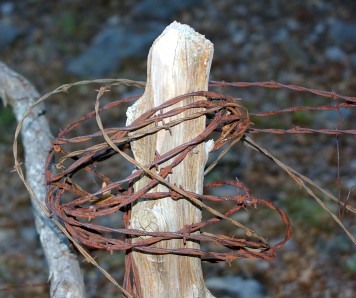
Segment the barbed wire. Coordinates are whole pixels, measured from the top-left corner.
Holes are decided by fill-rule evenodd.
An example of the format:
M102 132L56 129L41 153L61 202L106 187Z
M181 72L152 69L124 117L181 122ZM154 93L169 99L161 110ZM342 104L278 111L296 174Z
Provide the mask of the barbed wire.
M153 178L147 187L133 194L133 184L144 172L139 169L127 177L119 181L113 181L108 177L94 169L93 164L99 161L103 162L115 154L108 143L101 143L82 150L70 152L64 149L66 143L80 143L101 135L101 132L89 135L66 139L65 135L69 133L82 122L94 117L94 113L90 113L63 130L55 141L47 163L46 179L50 187L47 199L47 205L51 211L63 221L70 232L83 243L89 246L111 250L125 250L133 248L140 251L155 253L172 253L172 250L159 249L148 245L164 240L177 239L197 240L217 243L217 238L212 236L190 234L196 231L195 225L187 226L181 231L177 231L173 233L163 232L151 232L128 229L113 230L90 223L84 223L73 219L78 218L92 219L128 209L130 205L140 198L153 200L165 197L170 197L177 199L189 198L196 203L201 200L225 201L226 198L199 195L185 191L184 197L172 186L171 190L166 193L148 193L149 190L162 181ZM168 160L173 160L171 164L162 168L159 174L163 179L183 160L185 156L199 144L210 138L213 132L219 130L221 136L214 141L214 150L218 150L229 142L240 139L248 127L249 123L248 112L231 98L212 92L195 92L174 98L147 112L129 126L103 131L109 135L112 142L122 150L126 149L130 142L146 136L160 130L166 130L185 121L204 115L214 116L203 133L196 138L156 158L150 165L146 165L146 169L151 169L164 163ZM218 241L220 245L239 248L239 252L219 253L187 249L177 250L174 254L193 255L214 261L229 260L244 256L251 257L271 258L275 253L275 248L270 248L255 232L230 219L231 214L222 214L204 205L203 207L214 215L212 221L226 219L244 229L251 237L255 237L258 241L249 241L226 237ZM80 169L90 172L102 180L105 186L93 194L83 190L75 181L74 177ZM232 214L245 207L252 205L263 205L279 212L289 228L290 226L284 213L272 204L246 194L233 196L230 200L235 201L238 207L233 210ZM92 231L117 233L125 235L150 236L150 238L134 243L120 240L106 239ZM198 101L180 108L176 108L164 113L156 113L185 99L193 96L204 96L211 99L218 97L225 100L208 100ZM204 108L204 111L196 112L188 117L181 118L164 125L157 124L167 118L195 108ZM61 200L66 190L80 197L68 203L62 204ZM51 171L54 155L62 154L55 166L59 171L53 175ZM156 127L135 134L135 130L147 127L154 123ZM101 202L103 194L114 191L118 194L113 195ZM255 249L262 249L266 253L245 251L244 246ZM136 98L127 98L119 103L131 101ZM241 182L234 182L234 187L241 187ZM70 159L74 162L69 165L63 165ZM207 221L202 227L208 225L211 221ZM129 186L125 188L123 185L128 182ZM137 168L143 167L134 163ZM288 239L291 233L288 229ZM187 234L188 229L192 232Z
M321 97L335 99L333 100L341 99L347 102L356 103L356 97L353 97L340 95L333 91L332 92L326 91L310 88L294 85L288 84L284 84L273 81L259 82L236 82L214 81L210 81L209 87L219 87L223 88L228 87L236 87L240 88L249 87L259 87L275 89L287 89L299 92L310 93Z
M349 130L327 129L313 129L300 127L296 126L296 127L289 129L283 130L285 129L259 129L251 128L247 131L250 133L260 133L281 134L317 134L336 135L342 135L346 134L352 135L356 135L356 130Z
M123 127L103 128L99 114L103 112L137 100L140 96L132 96L107 104L99 109L99 101L108 89L104 86L98 90L96 110L88 113L62 130L54 141L47 160L46 171L46 180L49 187L46 203L52 215L60 219L71 236L87 246L110 251L137 251L153 254L171 254L200 257L204 261L216 262L225 261L230 262L239 258L257 258L268 260L276 257L277 252L288 240L292 235L291 225L285 212L269 201L250 195L248 188L240 181L225 181L209 184L205 188L232 187L236 190L236 195L226 196L199 194L187 191L169 183L165 179L184 158L191 151L198 145L210 139L214 139L214 151L222 151L216 162L221 159L231 145L236 143L249 133L302 134L318 133L331 135L356 134L356 130L324 129L316 129L296 127L289 129L251 128L249 115L265 117L287 112L318 110L335 110L355 107L356 98L339 95L333 92L328 92L291 85L286 85L273 82L239 83L214 82L209 83L213 87L247 87L256 86L268 88L287 88L295 91L311 93L320 96L338 100L337 104L312 107L293 107L275 111L249 113L241 103L232 97L216 92L202 91L185 94L171 99L145 113L129 125ZM209 217L200 222L182 227L178 230L166 232L137 230L129 227L131 207L138 199L157 200L167 197L177 200L189 200L207 211ZM156 155L152 163L147 165L141 165L129 157L130 143L162 130L169 130L178 124L203 116L207 116L207 125L204 131L198 136L162 155ZM284 239L274 245L270 245L263 236L233 219L233 215L244 209L254 210L261 206L275 211L281 218L286 228ZM110 164L110 159L116 155L124 156L137 170L123 179L116 180L107 174L100 172L96 165L100 163ZM198 241L217 248L210 250L183 248L171 249L155 247L158 242L173 239L181 239L185 241ZM245 233L245 237L236 237L205 232L205 229L223 221L236 226ZM123 214L124 228L112 228L93 222L98 218L119 212ZM95 118L100 130L86 135L76 135L75 130ZM95 190L85 189L81 180L83 172L88 173L100 181ZM134 193L133 185L143 174L151 178L147 186ZM190 97L199 97L199 101L163 112L167 108ZM233 206L227 211L222 212L208 206L209 202L214 202L224 206L228 200ZM127 281L133 268L132 260L128 258L126 264L125 284L128 290L132 285ZM149 191L161 182L169 189L165 192L155 193ZM178 118L167 123L163 120L178 115L188 110L192 111L191 116ZM139 82L125 81L125 85L143 87L145 83ZM130 240L138 237L143 237L135 243ZM72 146L84 145L73 151ZM154 171L161 165L160 171ZM347 204L348 209L355 210Z

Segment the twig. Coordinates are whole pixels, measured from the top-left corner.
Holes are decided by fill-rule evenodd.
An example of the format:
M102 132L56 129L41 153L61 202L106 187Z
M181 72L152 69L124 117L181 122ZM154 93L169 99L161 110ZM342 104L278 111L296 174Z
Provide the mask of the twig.
M83 278L76 255L70 247L69 241L45 215L40 209L45 208L42 204L42 208L37 204L33 197L31 199L35 216L36 227L49 265L49 277L51 281L50 297L85 297L84 283ZM46 118L42 115L40 106L33 108L23 125L21 132L25 153L25 164L27 175L26 179L33 192L41 203L44 204L46 195L46 187L44 177L45 161L52 139ZM10 104L19 123L25 113L39 96L37 91L25 78L11 70L4 64L0 62L0 93L5 103ZM16 169L21 168L20 164L16 162Z

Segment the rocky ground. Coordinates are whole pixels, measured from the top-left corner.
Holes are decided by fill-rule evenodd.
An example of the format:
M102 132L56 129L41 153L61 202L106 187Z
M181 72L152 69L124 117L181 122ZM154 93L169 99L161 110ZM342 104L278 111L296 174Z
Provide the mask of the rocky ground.
M174 20L190 25L214 43L215 51L211 74L211 80L240 81L276 81L356 96L356 2L351 0L339 1L312 0L292 1L218 1L206 0L168 1L158 0L128 1L101 0L91 4L87 1L28 1L0 1L0 60L29 79L43 95L61 84L82 79L116 77L145 81L148 49L156 37ZM354 246L341 229L318 205L267 158L242 145L238 145L226 157L211 180L226 177L243 181L255 195L274 201L290 215L295 234L275 261L241 260L231 264L203 265L208 287L219 297L355 297L356 262ZM0 163L1 167L0 192L0 297L48 297L47 272L45 260L36 235L28 196L13 171L11 144L16 123L9 107L0 106ZM259 135L254 138L281 159L334 194L338 194L336 140L334 136L303 135L297 136ZM355 110L295 113L280 117L271 117L267 120L252 119L256 127L290 128L296 125L313 128L327 128L356 129ZM292 106L313 105L332 102L309 95L298 94L283 90L275 91L253 88L236 90L226 89L222 91L242 98L250 111L272 110ZM67 96L56 96L47 105L47 113L54 133L94 107L94 91L89 87L83 87ZM340 156L341 198L345 199L356 182L356 142L354 136L343 136L339 138ZM241 213L241 220L266 233L268 238L275 241L282 237L283 227L276 217L261 211ZM89 297L118 297L118 291L94 268L83 262ZM108 270L118 279L122 277L123 255L92 251L104 268ZM345 214L343 222L355 235L356 223L353 214ZM350 193L349 202L355 202L355 190ZM127 95L131 90L122 90L121 95Z

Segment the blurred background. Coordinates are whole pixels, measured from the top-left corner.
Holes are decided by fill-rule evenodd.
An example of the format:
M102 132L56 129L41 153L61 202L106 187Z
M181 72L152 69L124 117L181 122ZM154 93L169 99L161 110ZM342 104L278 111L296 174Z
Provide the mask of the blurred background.
M174 20L187 24L213 42L215 50L210 79L215 80L256 82L272 80L355 96L356 92L356 2L352 0L337 1L315 0L286 1L278 0L263 1L233 0L219 1L207 0L167 1L161 0L123 1L103 0L94 2L61 0L55 1L20 0L16 1L0 1L0 60L32 82L42 95L65 83L94 78L126 78L136 80L146 80L146 60L149 48L157 36ZM228 264L204 264L203 268L208 287L218 297L356 297L356 256L353 244L325 211L270 160L239 143L207 178L209 182L218 179L238 179L246 184L252 194L272 201L287 212L291 220L295 234L275 261L241 260ZM12 143L16 122L10 107L5 107L0 104L0 297L48 297L49 290L46 263L35 229L29 197L13 170ZM322 187L343 199L348 197L351 204L355 202L356 190L349 192L356 183L356 142L354 136L340 136L338 140L340 149L340 189L337 180L337 153L335 136L311 135L288 136L266 135L253 135L255 140L293 168L311 178ZM250 119L257 128L291 128L296 125L309 128L356 129L355 110L339 111L298 112L275 117ZM284 90L267 90L259 88L239 89L226 89L220 91L241 98L250 111L270 111L292 106L333 104L331 100ZM53 134L94 107L95 93L93 85L74 89L69 95L53 97L46 105L46 115L50 121ZM242 212L238 219L261 233L273 242L280 240L283 236L284 228L278 216L261 210ZM120 292L93 267L82 262L89 297L118 297ZM117 252L112 256L107 252L91 251L101 265L120 281L123 274L123 255ZM346 213L342 220L354 235L356 230L355 217ZM113 100L137 92L127 87L114 92ZM125 110L115 115L123 118L117 122L124 123ZM330 206L337 213L337 206Z

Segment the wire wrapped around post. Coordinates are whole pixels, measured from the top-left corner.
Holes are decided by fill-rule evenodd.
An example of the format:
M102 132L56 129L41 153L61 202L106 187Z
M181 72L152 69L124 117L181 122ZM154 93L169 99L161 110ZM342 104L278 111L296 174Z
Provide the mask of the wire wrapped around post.
M63 222L71 235L87 246L111 251L118 250L124 251L135 250L155 254L170 254L198 256L204 260L213 262L226 261L230 262L238 258L253 258L270 259L276 257L276 252L290 237L292 233L289 221L284 212L271 203L251 196L244 185L237 181L228 181L207 185L214 188L225 185L244 190L242 194L237 194L227 198L223 196L201 195L186 191L166 182L169 191L162 193L151 193L147 192L157 183L161 183L171 170L197 145L216 136L213 150L217 150L242 138L249 125L248 111L234 99L214 92L195 92L173 98L161 106L149 111L127 127L109 128L103 131L120 150L127 152L130 141L161 130L166 130L181 122L206 114L209 119L205 131L193 140L180 146L161 156L157 156L152 164L144 166L148 171L172 158L172 163L162 168L159 174L160 180L153 176L149 184L139 192L134 193L132 187L134 181L144 174L143 165L132 164L137 170L120 181L114 181L107 175L96 170L95 163L110 162L110 158L117 154L107 142L102 142L103 132L99 131L89 135L66 137L85 122L93 119L96 114L91 112L61 131L55 140L47 160L46 180L49 186L47 205L51 212ZM149 200L156 200L164 197L171 197L176 200L187 199L199 204L211 214L210 218L203 221L172 232L150 232L125 228L115 229L92 223L90 220L120 211L124 212L125 226L128 224L131 204L140 197ZM284 240L274 246L270 246L263 237L232 219L232 215L244 208L256 208L259 204L279 213L286 225L287 231ZM170 239L181 239L208 242L225 248L226 252L188 249L173 249L156 248L151 244ZM193 233L224 220L225 220L245 231L246 238L239 238L202 232L197 234ZM89 173L102 181L103 188L99 186L96 191L90 192L82 188L83 183L75 178L83 171ZM205 96L208 101L200 101L162 113L157 114L158 111L190 96ZM178 114L185 110L198 108L205 109L164 125L157 124L167 117ZM209 201L223 203L228 200L234 202L234 207L223 214L207 205ZM70 152L66 149L67 145L84 144L90 140L97 140L97 144L83 149ZM110 104L101 108L100 112L137 99L137 97L130 97ZM135 243L130 243L130 236L150 236ZM153 123L156 123L152 129L135 134L136 129L145 127ZM68 199L68 194L74 195L74 199Z
M100 89L97 98L96 111L92 111L62 130L54 141L47 159L46 172L46 181L49 187L46 203L52 215L60 219L72 236L86 246L111 251L139 251L151 254L173 254L199 257L203 260L211 262L232 261L239 258L258 258L266 260L275 258L277 252L292 235L291 225L287 216L283 211L271 202L251 196L246 186L238 181L221 181L206 185L206 189L227 186L236 188L236 195L227 196L199 194L189 192L164 180L175 166L181 162L187 154L200 144L214 138L214 151L220 151L220 156L207 168L211 171L232 145L245 138L246 133L268 132L275 133L314 133L337 134L355 134L354 130L317 130L297 128L293 130L280 130L251 128L249 114L247 110L238 100L220 93L205 91L194 92L175 97L155 108L151 109L127 126L120 127L104 128L100 120L100 114L128 103L132 103L141 96L134 96L115 101L99 108L99 102L111 85ZM128 228L132 203L139 199L157 200L168 196L176 200L189 200L207 211L208 217L197 223L180 227L177 231L162 232L158 231L152 232ZM197 137L161 155L157 154L152 164L141 165L130 157L130 142L162 130L169 130L177 124L203 115L208 119L205 130ZM278 213L286 227L284 239L272 246L259 234L233 219L233 215L245 208L253 210L259 206L270 209ZM343 101L339 105L348 108L355 107L355 98L336 95L332 97L329 93L307 88L266 83L239 83L213 82L214 86L224 86L228 85L243 87L254 85L270 88L283 87L298 91L307 92ZM126 177L116 180L105 173L98 170L97 164L110 163L111 157L122 155L136 170ZM217 246L214 250L194 249L168 249L153 247L157 242L171 239L179 239L209 243L209 247ZM236 237L205 232L206 228L223 221L239 228L245 233L245 237ZM122 211L124 227L114 228L95 223L95 219ZM265 116L301 110L316 109L326 110L337 109L338 105L334 106L304 107L267 112L254 112L254 116ZM76 130L89 121L96 121L99 125L99 131L86 135L76 135ZM199 101L165 112L163 110L191 96L204 97L208 100ZM79 180L81 173L88 173L99 181L95 190L86 189L83 181ZM133 192L133 183L143 175L151 176L150 182L138 192ZM189 116L166 123L164 119L198 107L199 111L192 112ZM222 212L209 206L209 202L214 202L224 206L227 201L235 203L229 210ZM158 183L162 183L168 188L166 192L148 192ZM145 86L138 82L126 81L122 82L118 81L112 85ZM126 266L126 279L130 276L132 263L128 262ZM146 236L136 243L131 242L131 237ZM162 166L158 174L152 170L168 161L173 161ZM354 212L353 208L347 204L348 209Z

